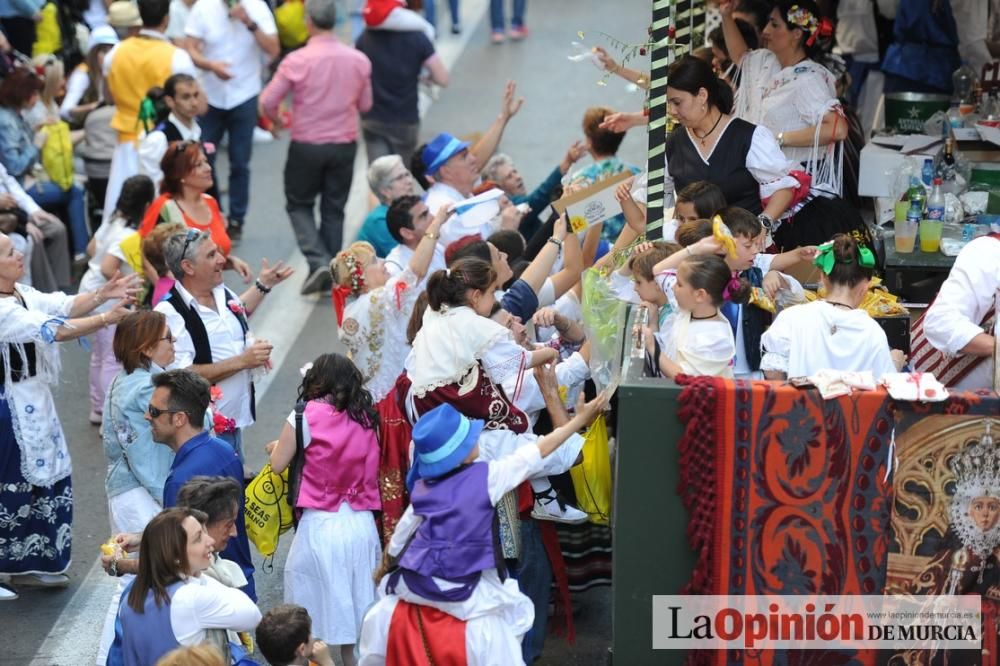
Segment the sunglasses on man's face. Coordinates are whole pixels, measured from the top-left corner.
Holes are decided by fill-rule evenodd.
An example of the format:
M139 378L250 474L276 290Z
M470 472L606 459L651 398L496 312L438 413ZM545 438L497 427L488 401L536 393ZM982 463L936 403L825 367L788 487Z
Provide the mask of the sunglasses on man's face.
M153 419L159 418L161 415L166 414L180 413L182 410L161 409L157 407L150 403L147 407L147 411Z

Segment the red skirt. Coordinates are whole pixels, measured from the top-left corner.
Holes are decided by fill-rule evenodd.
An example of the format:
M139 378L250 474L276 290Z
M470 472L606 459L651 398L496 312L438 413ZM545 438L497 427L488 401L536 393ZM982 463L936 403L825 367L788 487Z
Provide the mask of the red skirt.
M375 405L380 417L379 433L380 451L380 458L378 475L379 489L382 505L381 533L384 544L388 544L396 525L409 503L405 482L409 466L409 448L412 436L412 428L399 407L395 388Z

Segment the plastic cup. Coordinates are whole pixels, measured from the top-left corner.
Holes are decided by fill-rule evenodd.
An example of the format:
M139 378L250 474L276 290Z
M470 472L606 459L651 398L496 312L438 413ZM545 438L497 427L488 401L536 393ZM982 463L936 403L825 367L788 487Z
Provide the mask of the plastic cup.
M943 221L938 220L922 219L919 224L920 246L921 252L930 253L938 252L940 248L940 244L943 227Z
M897 253L912 253L914 250L918 227L918 223L904 220L895 224L895 232L894 239L895 249Z
M909 201L897 201L894 206L894 223L897 225L905 221L911 205Z

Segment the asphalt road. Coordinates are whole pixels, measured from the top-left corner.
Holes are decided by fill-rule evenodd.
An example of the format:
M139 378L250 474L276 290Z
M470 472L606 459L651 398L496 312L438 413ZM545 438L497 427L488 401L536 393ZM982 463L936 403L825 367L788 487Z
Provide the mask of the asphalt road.
M571 62L566 56L576 53L570 42L582 40L589 45L609 45L602 31L626 43L644 40L650 12L648 1L538 0L529 5L527 19L531 37L521 43L490 44L485 0L465 0L462 4L463 36L442 35L437 46L453 72L450 88L442 90L425 115L421 136L427 140L440 130L459 135L485 130L497 113L504 81L514 78L527 102L506 131L500 148L514 158L529 188L541 181L560 160L569 144L582 137L580 122L584 108L595 104L637 111L644 98L613 78L602 81L601 73L588 62ZM95 565L99 544L110 536L104 487L105 460L97 428L88 424L87 353L74 342L62 348L63 378L55 390L57 407L70 443L75 501L73 563L69 571L71 586L61 590L22 589L20 600L0 605L0 633L4 638L0 664L91 665L113 584ZM250 212L243 238L234 251L256 268L262 257L295 263L300 273L274 292L251 323L255 333L275 342L275 368L258 388L258 423L244 435L250 466L258 468L264 461L263 445L276 436L295 399L300 367L322 352L342 351L328 298L298 296L305 269L284 211L282 176L287 140L254 145ZM611 636L609 590L595 590L576 599L577 641L572 647L557 637L548 639L543 664L604 664ZM291 538L284 537L272 564L258 568L257 583L262 611L282 601L282 565ZM367 189L362 178L356 177L348 209L348 236L352 237L366 211ZM627 136L619 155L631 163L644 164L645 137L642 133ZM360 154L357 175L365 168Z

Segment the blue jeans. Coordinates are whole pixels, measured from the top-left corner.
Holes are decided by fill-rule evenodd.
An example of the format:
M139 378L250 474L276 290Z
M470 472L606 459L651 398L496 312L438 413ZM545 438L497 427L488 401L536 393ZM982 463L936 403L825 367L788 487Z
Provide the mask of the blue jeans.
M233 431L234 432L217 434L216 437L232 446L242 464L245 461L242 443L242 430L238 428Z
M504 5L504 0L490 0L490 18L491 28L493 32L503 32L505 28ZM523 27L524 14L525 10L526 0L512 0L512 9L511 28L518 28Z
M74 254L85 253L90 235L87 227L85 210L83 189L74 184L68 191L62 190L59 186L50 181L42 182L38 181L26 191L38 205L47 210L65 208L68 219Z
M522 640L522 656L526 664L531 664L541 656L547 631L548 611L553 575L551 566L537 522L533 519L522 519L520 525L522 548L520 564L516 577L521 591L532 600L535 611L534 623Z
M425 18L430 24L436 28L436 0L425 0L424 4ZM459 0L448 0L450 13L453 27L459 25Z
M249 196L250 162L252 154L254 128L256 127L258 118L257 112L258 98L255 96L231 109L225 110L210 106L207 113L199 119L203 141L219 145L224 135L228 133L228 152L230 172L227 209L231 224L241 226L247 214ZM213 179L218 183L219 178L215 168L215 155L208 155L213 171Z

